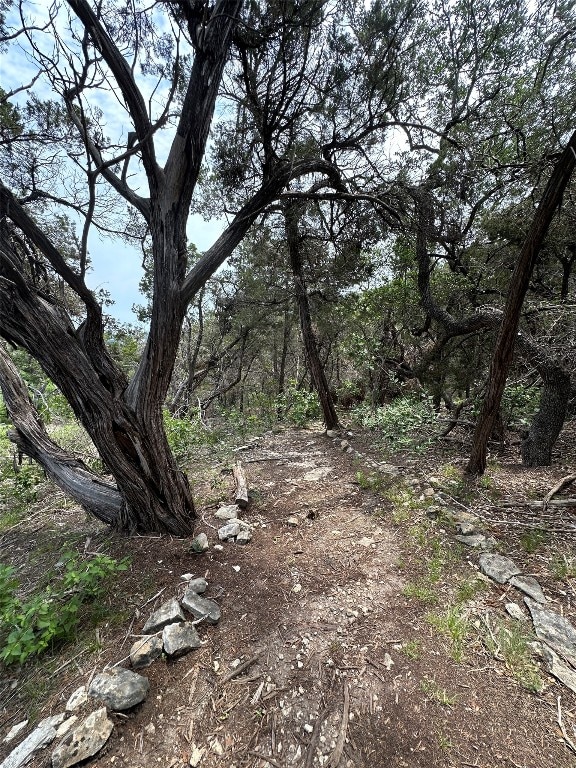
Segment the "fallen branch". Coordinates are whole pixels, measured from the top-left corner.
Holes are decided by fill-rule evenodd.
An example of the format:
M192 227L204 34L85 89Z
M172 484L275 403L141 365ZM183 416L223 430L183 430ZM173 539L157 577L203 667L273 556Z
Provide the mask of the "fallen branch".
M346 680L344 680L344 704L341 724L337 740L336 745L328 763L328 768L337 768L343 753L349 719L349 706L350 700L348 684Z
M576 479L576 474L572 474L564 477L551 489L545 497L543 501L543 511L545 511L548 504L554 496L565 488L572 484Z
M241 509L245 509L248 505L248 495L247 480L243 470L241 462L237 461L234 466L233 471L234 478L236 483L235 502Z
M319 715L315 723L308 748L305 762L303 768L312 768L316 748L319 741L321 728L323 722L329 711L326 707Z
M268 763L276 768L284 768L284 766L273 758L256 751L247 751L248 755L256 757Z

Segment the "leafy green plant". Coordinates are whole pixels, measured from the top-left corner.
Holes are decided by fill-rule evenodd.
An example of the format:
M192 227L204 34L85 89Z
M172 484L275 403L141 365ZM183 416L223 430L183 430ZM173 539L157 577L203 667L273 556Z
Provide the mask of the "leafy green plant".
M298 387L296 381L291 380L286 390L276 397L276 409L283 419L285 419L296 426L303 427L312 419L317 419L321 413L319 400L316 393L305 390Z
M23 600L18 595L19 584L13 568L0 563L0 660L6 664L22 663L32 656L40 654L53 646L56 642L68 639L74 634L79 623L79 612L83 603L101 594L110 576L128 568L128 562L124 560L118 561L106 555L98 555L83 561L77 553L65 550L57 564L61 574L54 576L44 588Z
M433 441L437 417L429 398L401 397L386 406L373 409L366 405L362 405L353 410L352 415L361 425L377 431L392 451L407 449L419 452L426 450Z
M171 448L177 460L181 462L184 461L190 457L194 449L202 445L211 445L218 441L219 437L219 433L204 426L199 420L183 419L173 417L166 409L164 412L164 424L168 441Z

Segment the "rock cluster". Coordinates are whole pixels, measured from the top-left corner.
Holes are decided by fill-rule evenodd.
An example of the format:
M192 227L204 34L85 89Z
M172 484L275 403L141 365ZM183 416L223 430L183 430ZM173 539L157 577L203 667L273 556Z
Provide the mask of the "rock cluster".
M218 530L218 537L221 542L232 542L241 545L247 544L252 538L252 526L239 518L241 510L237 504L220 507L215 513L215 517L220 520L226 522Z
M108 712L122 712L132 709L145 700L149 689L149 680L144 676L124 667L115 667L93 676L88 688L81 686L69 698L64 712L41 721L23 741L0 763L0 768L19 768L29 762L34 753L60 739L52 754L52 768L69 768L95 755L107 742L115 725L108 717ZM202 643L195 626L201 621L214 625L220 618L220 608L214 600L200 596L207 590L207 580L187 574L187 586L181 602L174 598L167 601L147 619L143 628L143 634L133 645L130 652L130 661L135 670L149 665L164 653L169 657L176 658L199 647ZM7 743L16 737L27 725L25 721L13 727L4 739ZM99 708L88 713L80 723L76 712L88 709L91 701L98 702ZM194 621L187 620L185 610L194 617Z

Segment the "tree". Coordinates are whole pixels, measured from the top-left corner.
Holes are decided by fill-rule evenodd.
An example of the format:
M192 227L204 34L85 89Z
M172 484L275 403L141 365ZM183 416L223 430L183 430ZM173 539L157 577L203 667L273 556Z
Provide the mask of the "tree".
M0 184L0 333L7 342L28 351L62 392L93 441L115 484L103 484L48 441L5 354L0 378L15 430L12 437L22 451L34 457L58 484L97 517L123 531L161 531L183 536L192 532L195 512L189 486L170 451L162 423L162 406L169 387L186 309L206 281L233 251L262 210L295 178L308 174L333 174L333 166L315 153L305 154L294 163L273 157L219 239L187 270L186 222L201 168L221 80L233 40L240 50L254 44L244 37L240 0L219 0L215 3L182 1L152 6L92 6L85 0L71 0L53 7L41 29L30 23L18 32L52 91L52 101L36 105L37 134L24 147L29 162L8 174ZM120 199L141 222L131 230L135 237L147 232L152 260L152 301L149 334L135 375L129 381L106 348L102 308L85 284L89 228L107 225ZM52 207L69 204L83 219L78 268L73 268L46 232L43 221ZM126 138L107 139L102 111L94 98L105 91L117 95L128 130ZM73 194L67 196L53 184L54 167L44 164L40 175L35 157L63 149L68 153L63 169L75 168ZM83 321L75 325L54 292L39 284L38 275L47 272L60 278L83 306ZM159 137L165 127L174 129L164 165L159 162ZM144 175L134 182L148 189L144 195L130 184L137 165ZM129 237L129 228L116 226ZM266 43L266 28L259 42Z

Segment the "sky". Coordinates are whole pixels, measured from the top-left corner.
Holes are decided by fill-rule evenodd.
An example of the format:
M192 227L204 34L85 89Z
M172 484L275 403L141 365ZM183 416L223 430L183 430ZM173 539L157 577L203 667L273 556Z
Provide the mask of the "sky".
M93 227L89 240L89 251L92 264L92 272L87 278L87 284L93 290L101 288L109 292L114 302L106 311L122 322L137 322L131 307L136 303L143 303L138 287L142 274L142 255L140 249L132 248L118 239L104 238ZM0 53L0 87L9 92L30 82L36 71L35 64L29 60L23 50L11 46L9 53ZM98 94L98 105L103 111L107 135L114 139L121 136L126 137L132 126L125 122L125 114L114 93L102 89ZM216 219L207 222L200 215L191 215L187 232L189 239L200 251L206 250L223 231L226 222ZM160 162L166 157L171 140L170 132L166 131L156 135L157 154ZM147 97L156 86L155 80L138 75L138 82ZM30 11L45 17L49 3L44 0L29 4ZM41 98L50 98L51 90L39 80L34 88ZM143 175L140 181L136 175L134 183L140 182L142 194L146 194L146 183ZM13 102L24 101L25 93L15 96ZM69 35L64 24L60 30L63 37ZM130 167L132 172L134 163Z

